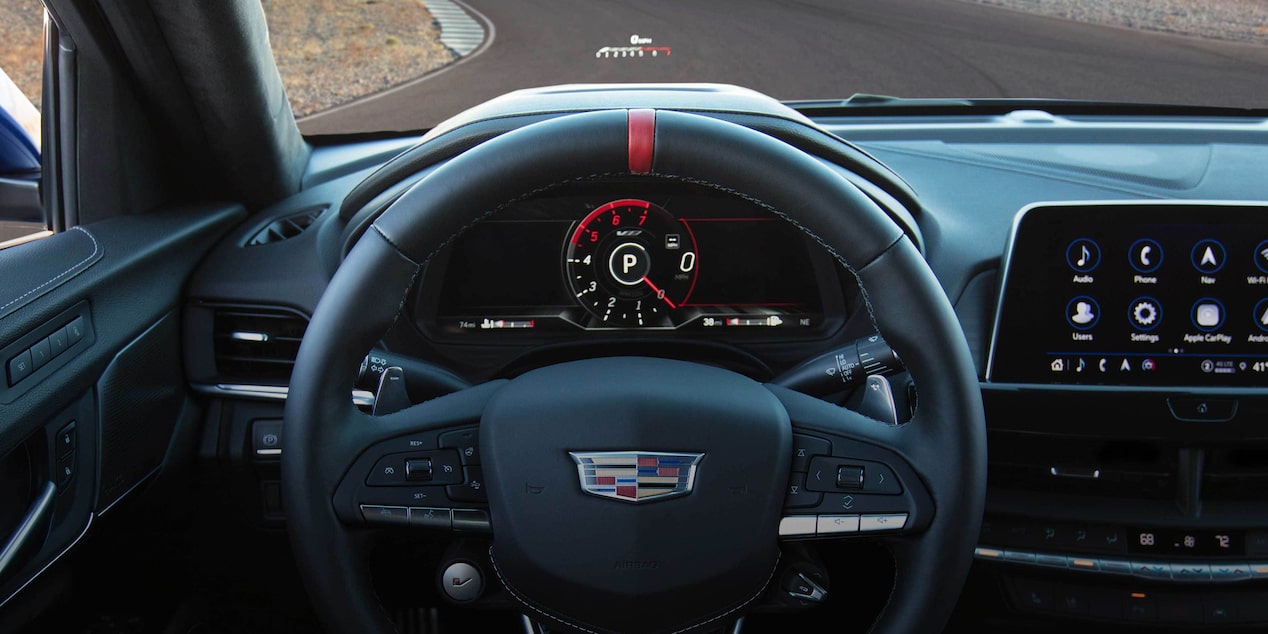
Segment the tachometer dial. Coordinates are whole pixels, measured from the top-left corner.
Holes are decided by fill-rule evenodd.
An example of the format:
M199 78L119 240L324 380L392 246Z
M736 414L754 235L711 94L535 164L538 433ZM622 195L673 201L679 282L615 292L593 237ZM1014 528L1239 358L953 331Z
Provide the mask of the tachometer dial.
M566 246L564 268L571 288L579 304L593 316L598 327L662 327L674 325L673 317L689 297L696 282L699 262L694 238L688 226L661 207L643 200L624 199L608 203L592 211L576 226Z

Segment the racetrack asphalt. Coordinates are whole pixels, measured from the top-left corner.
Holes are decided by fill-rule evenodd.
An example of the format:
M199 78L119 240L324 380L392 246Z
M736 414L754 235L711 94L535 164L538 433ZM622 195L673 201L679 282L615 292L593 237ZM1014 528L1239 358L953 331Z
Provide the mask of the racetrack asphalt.
M564 83L619 82L716 82L743 85L781 99L842 99L859 92L908 97L1032 97L1268 108L1268 47L1078 23L955 0L598 0L465 0L493 37L470 57L430 75L300 120L304 134L423 129L491 98L516 89ZM633 35L652 39L640 46L670 48L669 55L600 55L604 47L630 47Z

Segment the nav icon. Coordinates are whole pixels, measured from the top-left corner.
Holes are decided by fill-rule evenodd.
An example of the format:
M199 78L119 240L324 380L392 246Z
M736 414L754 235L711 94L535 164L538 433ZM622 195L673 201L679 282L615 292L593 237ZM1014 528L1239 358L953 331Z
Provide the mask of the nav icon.
M1222 244L1215 240L1207 239L1198 242L1194 247L1192 253L1192 263L1198 271L1209 274L1217 272L1223 267L1225 260L1225 250Z

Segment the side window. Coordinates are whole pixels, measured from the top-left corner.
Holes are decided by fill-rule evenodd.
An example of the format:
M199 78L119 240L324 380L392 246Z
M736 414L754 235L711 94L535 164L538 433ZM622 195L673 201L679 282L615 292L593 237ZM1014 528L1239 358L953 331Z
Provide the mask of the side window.
M0 4L0 249L47 234L47 225L39 200L41 124L40 110L44 59L44 10L40 0L2 0Z

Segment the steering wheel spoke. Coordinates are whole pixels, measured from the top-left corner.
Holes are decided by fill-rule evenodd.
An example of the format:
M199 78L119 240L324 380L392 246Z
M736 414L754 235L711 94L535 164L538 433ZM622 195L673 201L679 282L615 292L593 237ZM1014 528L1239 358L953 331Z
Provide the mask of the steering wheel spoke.
M431 400L385 416L365 417L353 422L357 429L345 431L346 468L333 497L336 514L346 524L356 526L399 527L476 532L490 532L488 500L479 447L479 421L486 402L506 381L495 381Z
M909 536L922 534L929 525L934 509L924 481L903 453L904 430L886 425L848 409L778 386L767 386L788 412L793 425L793 456L779 532L781 539L788 540Z

